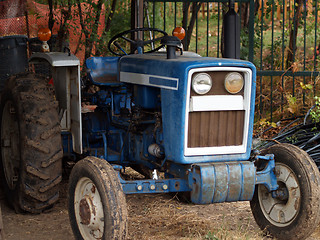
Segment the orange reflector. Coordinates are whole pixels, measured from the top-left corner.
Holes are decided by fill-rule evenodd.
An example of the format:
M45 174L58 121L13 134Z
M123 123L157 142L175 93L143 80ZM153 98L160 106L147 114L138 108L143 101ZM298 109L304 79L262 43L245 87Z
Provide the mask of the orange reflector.
M181 27L177 27L173 30L172 35L177 37L181 40L183 40L185 36L185 29Z
M41 28L40 30L39 28L38 34L38 38L42 41L48 41L51 37L51 30L48 28Z

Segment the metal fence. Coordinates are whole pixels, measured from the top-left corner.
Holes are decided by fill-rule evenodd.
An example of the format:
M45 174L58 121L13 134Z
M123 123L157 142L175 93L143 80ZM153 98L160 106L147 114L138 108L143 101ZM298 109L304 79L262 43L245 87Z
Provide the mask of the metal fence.
M318 79L320 79L319 74L320 37L318 28L320 16L318 0L258 0L238 0L235 5L241 20L241 58L253 62L257 68L256 121L263 120L273 122L283 118L301 115L314 103L314 96L319 95ZM221 50L222 46L221 39L223 28L223 15L228 9L228 0L200 1L166 0L145 0L144 9L144 26L156 27L170 32L177 26L182 26L187 29L193 29L186 38L186 42L191 42L184 48L198 53L203 56L222 57ZM0 4L0 11L6 15L0 14L0 36L18 34L26 34L30 37L36 36L38 28L48 26L49 5L35 3L29 13L24 15L26 9L18 8L16 2L23 5L24 0L2 0ZM79 17L73 17L68 24L72 26L69 40L71 49L78 56L83 60L83 47L80 41L81 36L80 32L75 37L75 26L79 26ZM10 9L19 10L17 17L13 18L8 10L11 5ZM57 10L55 15L60 16L62 11ZM19 27L11 27L14 23ZM24 27L25 21L29 23ZM55 28L60 27L56 23ZM11 21L15 21L10 25Z
M302 115L314 103L314 98L319 92L318 82L319 78L319 61L320 41L318 23L320 16L318 0L309 1L297 0L262 0L252 1L241 0L236 3L236 8L241 20L241 58L253 62L257 68L256 120L266 120L272 122L285 118ZM190 36L190 44L188 50L194 51L203 56L221 57L221 43L223 15L227 10L227 0L213 1L191 2L188 6L186 2L177 1L149 0L144 11L144 25L164 29L169 32L176 26L193 26L193 30Z

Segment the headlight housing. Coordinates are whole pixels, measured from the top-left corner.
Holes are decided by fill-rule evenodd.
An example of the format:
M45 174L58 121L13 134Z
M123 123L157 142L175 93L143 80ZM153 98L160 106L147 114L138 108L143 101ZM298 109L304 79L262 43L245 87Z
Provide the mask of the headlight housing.
M244 79L242 75L240 73L236 72L232 72L228 74L227 74L225 78L225 88L229 93L234 94L235 94L241 91L244 85Z
M206 73L198 73L197 75L196 73L192 79L192 87L193 91L197 93L202 95L207 93L211 90L212 86L212 80L210 76Z

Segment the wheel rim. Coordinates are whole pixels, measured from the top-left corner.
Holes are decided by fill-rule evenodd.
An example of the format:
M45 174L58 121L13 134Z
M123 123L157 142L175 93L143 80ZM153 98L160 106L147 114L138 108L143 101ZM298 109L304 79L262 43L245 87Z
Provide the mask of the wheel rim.
M11 101L7 101L4 107L1 122L2 126L1 133L1 154L4 172L5 178L9 189L13 190L17 184L19 176L20 160L20 143L19 141L20 137L19 130L19 126L16 114L16 111Z
M82 177L78 182L76 186L75 193L74 206L77 225L84 239L101 239L103 235L104 231L104 214L102 201L98 190L96 186L90 179L86 177Z
M273 225L280 227L284 227L290 225L294 221L298 214L300 210L301 193L299 184L296 176L292 169L286 165L281 163L276 163L275 172L277 179L278 184L283 190L287 191L288 196L287 199L273 198L271 192L269 192L265 186L261 185L258 186L258 197L261 208L264 215Z

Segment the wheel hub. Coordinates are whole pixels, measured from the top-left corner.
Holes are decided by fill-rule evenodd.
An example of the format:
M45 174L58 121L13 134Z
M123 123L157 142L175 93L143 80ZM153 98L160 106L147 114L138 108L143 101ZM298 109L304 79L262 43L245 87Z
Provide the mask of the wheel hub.
M90 207L86 198L82 198L84 199L81 199L79 206L79 212L81 219L81 223L85 225L89 225L91 217L91 211Z
M96 207L91 197L87 195L85 197L80 200L79 209L79 214L81 219L81 223L84 225L86 225L93 230L98 230L99 228L99 220L96 211Z
M79 229L82 235L85 236L85 239L101 239L103 235L104 229L104 215L102 201L99 193L96 189L95 184L87 177L82 177L77 184L75 192L75 203L74 210L75 208L76 219L78 223Z
M258 191L259 201L263 212L266 218L275 225L280 227L284 227L289 225L296 217L298 213L300 208L300 204L301 194L299 185L296 176L292 170L286 165L277 162L275 169L277 180L280 188L276 191L270 192L263 185L259 185Z
M275 198L276 198L282 201L288 201L289 196L289 192L286 186L280 186L284 184L283 183L279 183L280 185L279 189L278 189L274 191L272 191L272 197Z

